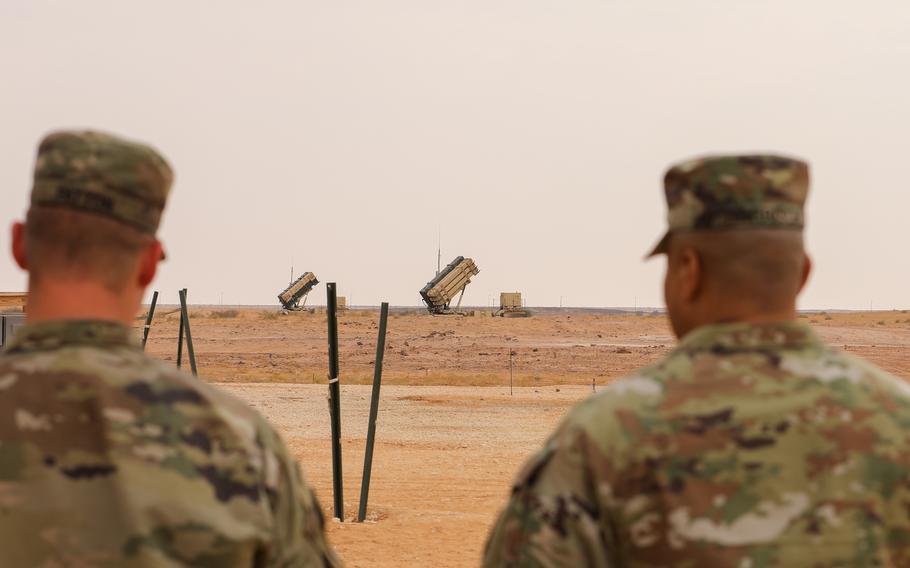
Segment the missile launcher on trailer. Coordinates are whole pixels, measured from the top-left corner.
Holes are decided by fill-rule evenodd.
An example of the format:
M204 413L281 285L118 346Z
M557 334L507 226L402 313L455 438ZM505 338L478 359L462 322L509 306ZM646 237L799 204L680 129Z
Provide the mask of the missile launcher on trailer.
M457 294L458 298L455 310L459 308L466 286L470 283L473 276L480 272L472 259L459 256L436 275L434 279L427 283L420 291L421 296L431 314L444 314L457 313L450 308L450 304Z
M284 309L293 311L302 309L301 302L305 305L307 295L319 282L312 272L306 272L292 283L282 292L278 296L279 301Z

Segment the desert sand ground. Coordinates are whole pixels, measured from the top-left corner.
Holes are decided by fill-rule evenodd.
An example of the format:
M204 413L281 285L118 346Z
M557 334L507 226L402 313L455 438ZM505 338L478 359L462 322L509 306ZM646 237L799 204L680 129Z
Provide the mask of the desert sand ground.
M347 311L339 319L346 522L329 522L329 538L350 567L477 566L488 528L507 496L510 482L526 457L539 446L571 405L616 378L657 359L673 347L673 339L664 316L648 314L613 315L567 312L521 319L393 314L390 321L367 524L353 523L359 496L379 311ZM196 308L191 313L191 328L201 376L235 393L265 414L280 429L318 494L328 519L332 517L331 458L326 380L327 350L325 313L278 315L275 310ZM902 377L910 379L910 313L894 311L861 313L818 313L801 315L832 345L864 357ZM147 347L152 355L174 362L179 318L172 308L159 307ZM509 390L509 352L515 394Z

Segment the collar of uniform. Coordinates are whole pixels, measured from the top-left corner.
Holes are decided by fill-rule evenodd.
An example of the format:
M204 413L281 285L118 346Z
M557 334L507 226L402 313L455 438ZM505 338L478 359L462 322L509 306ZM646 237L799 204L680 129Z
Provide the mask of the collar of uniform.
M789 348L794 349L816 347L822 347L822 342L808 325L795 321L785 321L776 323L760 324L738 323L705 325L694 330L685 336L678 345L678 349L685 351L742 351Z
M7 353L17 353L50 350L73 345L108 346L137 346L130 328L120 323L98 320L56 320L24 325L19 329L4 350Z

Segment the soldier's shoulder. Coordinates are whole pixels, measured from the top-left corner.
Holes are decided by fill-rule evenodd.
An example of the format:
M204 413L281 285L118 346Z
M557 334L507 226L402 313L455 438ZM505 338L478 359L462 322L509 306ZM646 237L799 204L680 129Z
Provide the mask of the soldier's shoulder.
M239 408L258 416L258 413L236 396L216 385L209 382L202 376L195 376L187 371L176 368L166 362L153 359L146 364L155 370L158 380L176 387L188 389L195 391L206 400L213 404Z
M661 419L659 410L667 388L664 370L658 365L645 368L627 376L614 380L599 392L588 397L574 406L566 416L550 442L551 446L564 445L590 444L607 452L634 451L636 437L644 433L642 425L651 424Z
M638 370L633 373L611 381L597 393L588 397L573 408L569 415L569 419L580 423L599 422L618 412L630 411L635 412L646 412L661 400L667 391L668 375L667 365L673 363L668 359Z
M894 398L910 404L910 384L905 380L864 359L847 352L831 348L815 353L791 352L782 354L777 366L791 376L807 379L811 379L824 386L840 390L847 389L859 390L867 392L871 389L887 393Z
M32 400L42 391L51 396L69 396L75 387L83 390L82 396L98 397L99 407L116 407L118 411L127 408L147 421L169 420L179 415L199 424L206 424L213 429L217 423L222 431L231 431L252 443L272 445L277 435L264 417L237 397L164 361L153 358L136 348L100 348L89 345L78 345L57 349L0 355L0 387L8 385L7 395ZM36 381L22 380L29 378L41 379Z
M216 414L228 424L239 434L246 436L255 436L258 443L271 445L277 441L278 434L262 414L243 400L223 388L208 382L203 378L192 375L165 362L152 359L144 363L155 378L150 381L135 382L127 387L134 395L147 396L147 401L153 403L163 396L167 397L167 392L184 393L192 400L207 408L209 413Z

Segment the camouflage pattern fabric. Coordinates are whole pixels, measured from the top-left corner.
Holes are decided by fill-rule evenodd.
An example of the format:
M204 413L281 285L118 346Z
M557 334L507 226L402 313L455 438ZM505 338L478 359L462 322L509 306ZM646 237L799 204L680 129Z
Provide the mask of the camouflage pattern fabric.
M571 566L737 568L910 566L910 386L869 364L824 346L808 327L794 322L769 325L728 324L702 327L687 335L665 360L617 382L574 408L539 454L526 465L487 544L484 566L566 567Z
M31 202L31 207L63 207L87 213L101 215L126 224L148 234L155 234L174 178L173 171L161 155L151 147L104 133L89 131L62 131L47 135L39 145L35 168Z
M668 209L668 231L649 256L666 253L670 234L679 231L746 229L766 229L770 228L801 230L804 225L803 211L809 187L809 169L807 164L799 160L773 155L708 156L672 166L665 174L664 185Z
M321 508L278 434L257 413L229 395L144 354L126 327L115 323L84 321L24 325L0 355L0 565L19 568L36 567L331 567L339 563L326 541Z

